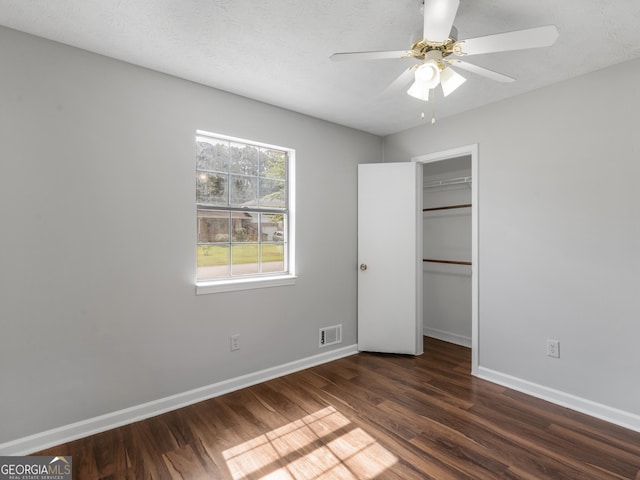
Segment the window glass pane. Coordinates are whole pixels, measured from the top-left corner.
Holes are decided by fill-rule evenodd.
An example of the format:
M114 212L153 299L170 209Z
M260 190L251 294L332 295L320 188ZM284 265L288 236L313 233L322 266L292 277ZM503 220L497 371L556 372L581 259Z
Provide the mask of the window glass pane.
M231 143L231 164L230 171L233 173L251 176L258 176L258 166L259 150L257 147L249 145L235 143Z
M232 243L251 242L258 242L259 238L259 214L254 212L234 212L232 215Z
M230 192L230 204L234 206L256 206L258 203L258 177L247 177L235 175L231 175L230 182L231 191Z
M291 272L289 266L288 217L288 173L289 151L259 145L249 141L218 138L199 131L196 136L196 144L197 256L197 281L205 281L229 279Z
M259 249L259 244L234 244L232 247L232 276L254 274L259 273L259 255L258 257Z
M261 248L261 262L262 272L264 273L285 272L285 244L263 244Z
M286 205L286 199L285 182L280 180L275 180L264 178L259 178L260 198L260 206L266 208L280 208L284 209Z
M282 214L261 214L261 222L262 242L274 242L283 243L285 240L285 235L286 215Z
M230 277L230 249L229 245L198 245L197 250L197 280L210 280Z
M208 172L198 171L196 181L196 199L197 203L217 206L228 206L228 175L224 174L206 173Z
M198 243L228 243L230 238L230 213L222 211L198 210Z
M196 167L197 169L214 171L226 173L229 167L229 142L215 139L204 139L200 136L197 140L197 160Z
M277 179L286 180L286 156L287 158L286 152L263 148L260 151L260 176Z

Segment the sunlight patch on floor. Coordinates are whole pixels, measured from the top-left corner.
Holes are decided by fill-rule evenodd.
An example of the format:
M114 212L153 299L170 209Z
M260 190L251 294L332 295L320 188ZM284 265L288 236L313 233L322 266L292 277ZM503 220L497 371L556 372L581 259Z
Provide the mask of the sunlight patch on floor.
M332 407L328 407L222 452L234 480L371 480L396 463L399 460L360 428L354 427L349 420Z

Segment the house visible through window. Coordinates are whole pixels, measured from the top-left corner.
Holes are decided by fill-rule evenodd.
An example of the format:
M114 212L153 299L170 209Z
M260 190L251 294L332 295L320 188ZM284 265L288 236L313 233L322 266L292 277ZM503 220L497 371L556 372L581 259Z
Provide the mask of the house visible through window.
M291 197L290 178L293 150L265 145L248 141L207 134L199 131L196 136L197 272L198 283L289 275L291 271L290 255Z

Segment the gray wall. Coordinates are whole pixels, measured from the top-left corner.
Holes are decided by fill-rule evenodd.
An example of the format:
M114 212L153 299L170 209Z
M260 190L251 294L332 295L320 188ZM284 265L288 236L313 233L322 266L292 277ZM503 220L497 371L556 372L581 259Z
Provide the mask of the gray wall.
M0 223L0 322L2 342L0 349L0 443L320 353L318 349L318 328L343 323L343 345L356 344L356 179L358 163L380 161L382 149L380 138L0 27ZM299 279L295 286L200 296L195 296L195 129L201 129L297 149L297 263ZM229 352L229 335L241 334L241 351Z
M483 367L637 415L640 414L639 350L640 328L640 212L637 195L640 172L640 88L640 61L635 60L454 117L384 138L385 161L408 161L410 157L475 143L479 144L479 364ZM560 340L561 359L552 359L545 355L546 338Z

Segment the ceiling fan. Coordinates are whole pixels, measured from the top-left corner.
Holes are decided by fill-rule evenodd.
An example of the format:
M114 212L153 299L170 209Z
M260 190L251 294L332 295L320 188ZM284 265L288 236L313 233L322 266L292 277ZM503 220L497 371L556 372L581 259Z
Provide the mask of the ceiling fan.
M467 79L454 70L451 66L501 82L513 82L515 78L475 65L459 59L464 56L550 46L554 44L559 35L556 25L550 25L462 40L457 40L457 31L453 24L461 0L423 0L424 20L423 39L414 43L409 50L350 52L333 54L330 58L334 61L391 59L400 58L414 58L421 61L408 69L393 82L392 86L408 84L411 75L414 75L414 82L407 91L408 95L428 102L430 91L440 85L445 97L462 85Z

